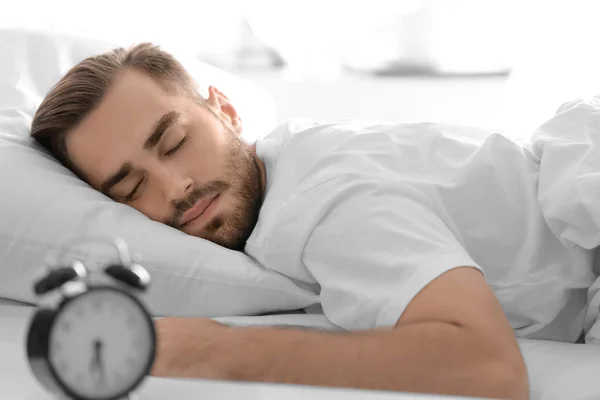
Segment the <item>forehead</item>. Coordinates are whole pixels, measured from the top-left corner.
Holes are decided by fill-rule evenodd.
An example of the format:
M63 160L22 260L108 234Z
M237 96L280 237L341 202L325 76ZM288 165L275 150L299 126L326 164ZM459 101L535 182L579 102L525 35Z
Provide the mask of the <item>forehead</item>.
M154 125L165 113L179 109L178 97L169 94L152 78L137 70L125 70L118 74L97 108L93 111L67 136L66 143L69 156L75 164L86 176L92 185L97 186L108 176L119 169L121 165L137 153L143 151L142 145L152 131Z

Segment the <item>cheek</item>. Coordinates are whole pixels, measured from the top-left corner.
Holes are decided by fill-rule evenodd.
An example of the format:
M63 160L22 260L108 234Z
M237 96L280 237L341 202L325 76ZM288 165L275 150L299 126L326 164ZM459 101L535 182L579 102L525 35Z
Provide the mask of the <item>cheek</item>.
M152 220L160 222L166 222L173 210L172 211L173 206L167 202L164 191L159 183L154 179L148 177L142 195L132 202L127 204L134 208Z
M223 195L220 201L221 211L227 213L231 212L231 211L236 209L238 205L239 199L236 198L236 194L231 191L229 191Z
M189 171L194 180L199 183L209 181L215 179L222 179L223 170L227 162L228 153L227 148L227 144L215 138L195 138L191 140L188 147L183 151L179 160L182 164L182 168Z

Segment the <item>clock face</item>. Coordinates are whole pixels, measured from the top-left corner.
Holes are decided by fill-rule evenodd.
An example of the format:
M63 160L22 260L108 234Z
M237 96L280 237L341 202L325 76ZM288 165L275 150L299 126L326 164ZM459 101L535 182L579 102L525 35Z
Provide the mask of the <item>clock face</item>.
M89 399L111 398L132 389L147 372L154 355L155 336L152 323L140 304L126 293L110 288L95 288L67 302L57 316L50 333L49 360L59 380L75 395Z

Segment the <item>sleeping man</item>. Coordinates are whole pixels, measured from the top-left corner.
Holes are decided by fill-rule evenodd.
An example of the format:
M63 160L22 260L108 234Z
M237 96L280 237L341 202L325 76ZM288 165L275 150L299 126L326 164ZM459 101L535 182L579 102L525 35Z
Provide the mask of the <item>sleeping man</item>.
M528 397L528 376L516 337L537 338L574 342L583 337L587 290L594 281L592 244L577 242L577 233L568 234L567 221L549 222L562 203L551 196L569 192L550 178L569 168L551 164L560 147L553 146L551 121L533 148L520 145L497 133L478 140L461 138L462 128L421 123L387 124L351 120L325 124L302 120L285 123L254 144L242 141L243 122L226 95L210 86L207 96L199 96L196 83L170 54L148 43L87 58L68 72L43 100L32 123L31 135L71 170L97 190L173 228L246 254L320 295L322 309L327 318L347 332L335 333L268 328L231 328L205 318L164 318L157 321L159 348L152 375L287 383L523 399Z

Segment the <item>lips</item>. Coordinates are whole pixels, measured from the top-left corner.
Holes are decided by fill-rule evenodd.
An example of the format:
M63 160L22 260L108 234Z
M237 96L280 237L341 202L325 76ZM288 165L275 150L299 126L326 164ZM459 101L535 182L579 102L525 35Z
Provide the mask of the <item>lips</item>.
M191 208L187 211L183 215L181 219L181 224L182 226L188 223L197 218L201 215L217 196L218 195L214 195L214 196L206 198L200 200Z

